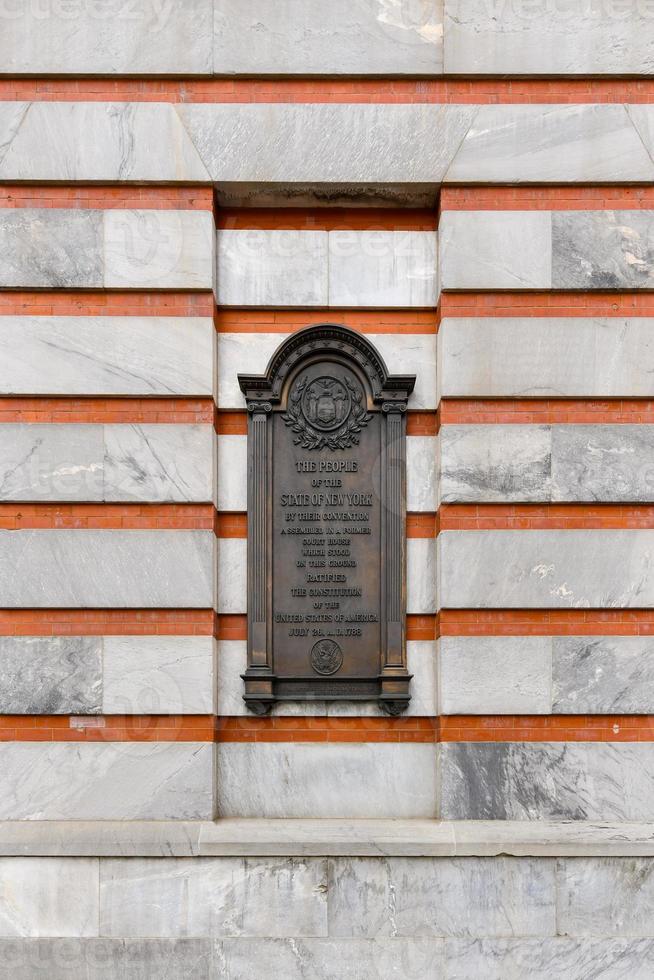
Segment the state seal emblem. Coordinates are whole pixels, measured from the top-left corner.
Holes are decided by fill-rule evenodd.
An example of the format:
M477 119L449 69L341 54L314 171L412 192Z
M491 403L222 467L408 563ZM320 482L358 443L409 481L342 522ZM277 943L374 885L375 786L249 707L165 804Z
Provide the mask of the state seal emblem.
M294 443L306 449L321 449L325 447L331 450L345 449L359 442L358 434L371 418L365 407L363 390L358 383L346 375L341 377L321 376L312 380L306 376L296 381L290 393L287 410L283 417L285 424L291 427L294 434Z

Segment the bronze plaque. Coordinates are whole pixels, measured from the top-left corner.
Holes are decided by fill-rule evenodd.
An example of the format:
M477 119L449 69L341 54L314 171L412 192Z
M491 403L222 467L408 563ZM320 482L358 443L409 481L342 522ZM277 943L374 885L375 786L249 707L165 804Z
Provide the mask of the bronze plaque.
M410 701L405 645L405 417L407 400L416 379L412 376L390 376L377 350L361 335L345 327L329 324L307 327L284 342L273 357L264 376L238 376L249 411L248 496L248 659L244 698L251 711L264 714L275 701L342 700L377 700L388 713L399 714Z

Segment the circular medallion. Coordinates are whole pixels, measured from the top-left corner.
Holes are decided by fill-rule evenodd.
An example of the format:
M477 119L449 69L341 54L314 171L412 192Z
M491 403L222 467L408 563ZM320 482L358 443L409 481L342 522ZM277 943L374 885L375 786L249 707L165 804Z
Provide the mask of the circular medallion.
M329 639L324 639L317 642L313 647L310 654L311 664L316 673L324 675L329 675L338 671L342 665L343 661L343 655L341 649L337 643Z
M323 432L334 430L341 426L349 416L351 408L351 401L350 394L344 383L335 378L325 376L314 379L305 389L302 400L302 408L304 416L309 423L316 429Z

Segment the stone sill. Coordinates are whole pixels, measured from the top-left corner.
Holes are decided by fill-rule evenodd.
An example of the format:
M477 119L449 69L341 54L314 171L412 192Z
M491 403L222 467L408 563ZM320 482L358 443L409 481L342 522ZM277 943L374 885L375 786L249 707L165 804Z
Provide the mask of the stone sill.
M365 856L386 857L517 856L654 856L654 823L540 822L391 820L227 819L216 822L166 821L0 821L0 856L192 857L197 856Z

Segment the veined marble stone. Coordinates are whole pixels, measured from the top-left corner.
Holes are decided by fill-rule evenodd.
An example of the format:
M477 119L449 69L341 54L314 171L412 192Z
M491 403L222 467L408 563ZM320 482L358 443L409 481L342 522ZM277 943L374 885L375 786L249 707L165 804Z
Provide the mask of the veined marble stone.
M551 499L551 468L552 464L551 431L550 426L508 425L442 425L440 435L441 494L443 502L472 502L547 501Z
M446 715L469 714L549 714L552 709L552 638L532 636L441 636L439 643L439 713Z
M654 748L651 743L557 742L465 743L445 743L441 747L441 818L474 820L587 820L650 821L654 819Z
M207 182L208 175L173 106L163 102L36 102L32 104L0 156L0 180L124 181ZM44 24L34 28L35 34L49 30ZM37 70L44 72L42 61ZM97 74L98 67L90 69Z
M0 859L0 937L39 937L46 936L69 937L90 937L99 935L99 860L95 858L80 858L76 859L15 857Z
M443 211L439 225L439 266L442 289L476 290L481 289L550 289L552 285L551 258L552 242L551 213L544 211Z
M646 182L654 179L654 165L624 105L505 105L481 106L447 173L447 182L508 183L530 182L553 183L627 181L641 179ZM488 32L487 43L495 34ZM467 0L472 5L479 0Z
M446 530L438 536L438 559L439 601L442 608L646 608L654 605L654 576L651 569L654 552L654 531L647 529L622 530L604 529L523 529L519 530Z
M552 469L553 501L575 500L606 502L622 501L638 503L654 501L654 432L651 425L561 425L552 427Z
M217 744L217 807L219 817L248 817L283 818L302 817L403 818L436 817L437 799L437 768L438 746L425 743L254 743L221 743Z
M654 713L654 638L647 636L559 636L553 638L553 712L565 714L587 714Z
M91 636L2 636L0 640L0 712L7 714L92 714L102 712L102 638Z
M443 397L546 397L550 396L611 398L616 397L649 397L651 393L651 377L654 370L654 319L645 317L574 318L570 317L510 318L453 318L445 317L439 329L439 381Z
M5 394L28 395L155 395L212 396L214 327L211 318L204 317L40 316L0 316L0 393Z
M132 530L50 529L44 530L0 531L0 606L15 608L83 607L100 608L125 607L183 607L212 608L214 571L214 536L212 531L192 530Z
M338 937L375 938L383 936L450 937L456 936L469 938L554 935L556 931L554 891L554 861L545 859L477 858L438 860L412 859L340 858L329 861L329 935Z
M310 937L327 936L327 863L325 859L268 858L254 858L132 859L110 859L102 862L100 882L101 934L115 937L184 936L237 937Z
M570 211L552 212L552 287L556 289L613 289L654 288L654 211L634 210L602 211Z
M104 212L97 210L65 209L0 209L0 286L4 288L21 287L29 288L42 287L101 287L103 283L103 254L102 241Z
M444 944L447 967L446 980L470 980L476 976L487 980L567 980L586 978L597 980L650 980L654 967L654 942L647 940L540 938L509 940L449 940Z
M218 0L215 15L214 69L217 73L291 75L334 74L382 74L437 75L442 72L443 0L411 0L407 3L389 4L381 0L330 0L329 5L319 0L288 0L282 5L271 6L264 0Z
M160 424L104 425L104 499L109 501L138 500L149 501L209 502L212 498L214 433L211 425Z
M394 104L285 104L177 104L176 109L213 181L221 185L261 183L268 184L387 184L436 186L443 178L478 109L472 105Z
M641 858L619 859L605 857L592 859L569 859L557 861L558 930L560 934L578 937L654 937L654 920L652 916L652 905L654 901L654 862Z
M217 301L220 306L298 306L307 307L328 305L328 235L327 231L234 229L222 229L217 232Z
M213 819L212 745L192 742L0 742L0 820L118 820Z
M214 639L210 636L105 636L103 640L103 714L212 714L214 710Z

